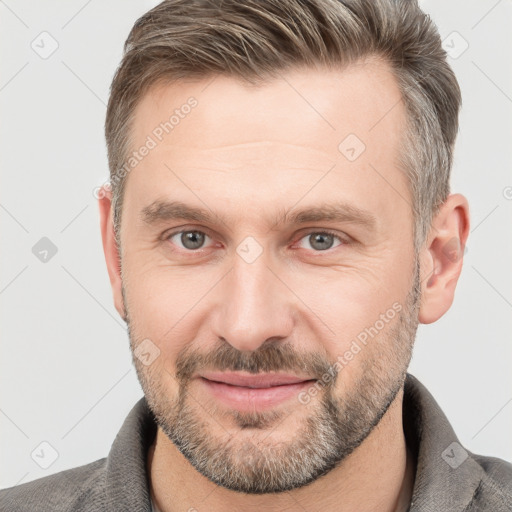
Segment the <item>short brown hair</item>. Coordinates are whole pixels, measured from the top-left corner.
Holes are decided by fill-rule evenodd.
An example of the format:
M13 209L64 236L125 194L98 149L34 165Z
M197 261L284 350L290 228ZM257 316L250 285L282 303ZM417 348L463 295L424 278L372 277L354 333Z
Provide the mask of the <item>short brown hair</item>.
M119 230L126 173L119 175L129 155L131 144L130 137L135 107L149 88L159 82L222 74L255 84L278 76L281 71L292 68L323 66L339 68L368 56L382 57L390 64L398 83L407 114L407 129L402 141L400 163L409 179L414 219L414 242L416 251L424 243L434 216L448 196L453 147L458 129L458 115L461 102L460 90L454 74L448 63L437 29L429 17L421 11L416 0L165 0L138 19L130 33L124 47L124 55L113 79L106 117L105 129L113 199L114 225L117 237Z

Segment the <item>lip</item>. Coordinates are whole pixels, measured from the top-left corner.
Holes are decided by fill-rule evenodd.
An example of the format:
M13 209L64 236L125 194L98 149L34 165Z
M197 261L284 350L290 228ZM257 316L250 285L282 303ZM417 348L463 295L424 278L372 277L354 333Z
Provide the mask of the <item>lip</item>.
M201 374L198 379L201 385L217 400L231 408L235 408L242 411L251 411L268 409L297 396L304 389L311 386L316 380L289 374L278 373L257 375L226 372L210 372Z
M219 382L236 386L252 388L266 388L283 385L289 385L310 380L310 378L289 374L277 373L255 374L246 374L234 372L205 372L200 376L211 381Z

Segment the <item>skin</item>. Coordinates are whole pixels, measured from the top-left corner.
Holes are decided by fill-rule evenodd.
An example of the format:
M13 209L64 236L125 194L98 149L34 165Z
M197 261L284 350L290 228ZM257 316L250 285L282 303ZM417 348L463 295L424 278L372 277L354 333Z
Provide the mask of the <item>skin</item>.
M147 338L161 351L150 367L133 358L146 396L162 416L173 412L180 389L176 363L187 349L205 355L215 352L220 338L236 353L255 356L269 340L290 344L298 355L315 356L331 363L346 352L357 335L398 302L408 314L402 344L395 354L393 329L400 327L397 316L340 371L330 391L341 407L348 398L377 383L386 391L404 379L418 323L433 323L450 308L463 263L461 250L456 258L445 250L459 240L464 247L469 231L468 201L460 194L451 194L434 220L427 240L418 257L421 298L410 311L405 307L415 278L411 197L405 175L397 166L398 146L405 123L405 112L396 83L387 63L372 58L340 70L298 69L260 87L249 87L233 79L219 76L202 80L177 82L152 88L137 106L133 134L133 147L140 147L155 128L192 95L199 103L127 176L120 235L121 255L114 241L110 190L99 201L103 245L116 309L129 323L132 349ZM402 385L377 425L339 465L307 485L277 494L246 494L218 486L194 468L160 427L148 457L151 493L161 511L216 510L405 511L412 494L415 465L402 434ZM208 395L196 380L190 380L187 397L196 417L206 423L209 442L214 446L229 437L236 452L251 442L264 450L289 442L319 407L326 390L313 397L306 407L291 399L274 407L281 420L263 428L241 429L234 412ZM371 213L377 222L373 230L349 221L315 221L300 225L274 223L283 212L341 200ZM169 220L150 225L140 217L143 209L155 201L173 199L214 212L218 217L211 223ZM180 230L202 230L210 236L195 254L180 245L179 235L166 240L160 235ZM367 148L355 161L349 161L337 148L348 134L356 134ZM316 251L307 235L328 230L341 237L330 250ZM263 251L252 264L242 259L235 249L250 235Z

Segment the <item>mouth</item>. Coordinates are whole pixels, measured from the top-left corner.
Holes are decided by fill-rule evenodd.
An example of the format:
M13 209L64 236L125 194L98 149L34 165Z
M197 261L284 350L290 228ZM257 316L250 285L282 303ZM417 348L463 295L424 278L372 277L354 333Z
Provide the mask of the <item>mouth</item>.
M290 385L313 380L315 379L301 377L289 374L272 373L253 375L255 374L246 374L231 372L209 372L201 374L201 377L210 381L222 383L234 386L253 388L267 388L284 385Z
M231 372L208 372L199 376L199 382L212 396L216 400L231 408L235 408L242 411L249 411L262 410L274 407L294 397L298 400L298 394L305 389L313 385L316 380L311 378L279 373L254 375Z

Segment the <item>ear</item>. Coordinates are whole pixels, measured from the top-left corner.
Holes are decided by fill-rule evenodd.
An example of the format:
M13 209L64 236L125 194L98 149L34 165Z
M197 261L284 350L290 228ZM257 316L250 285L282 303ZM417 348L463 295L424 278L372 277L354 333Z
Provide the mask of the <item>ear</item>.
M452 194L446 200L433 220L429 236L420 256L421 274L421 303L418 320L425 325L436 321L447 312L453 301L456 285L462 269L464 252L469 231L469 208L467 199L460 194Z
M112 207L112 193L109 185L103 185L98 194L98 198L102 241L105 258L113 294L114 302L116 309L122 318L126 321L126 313L122 293L121 264L119 249L116 242L113 224Z

